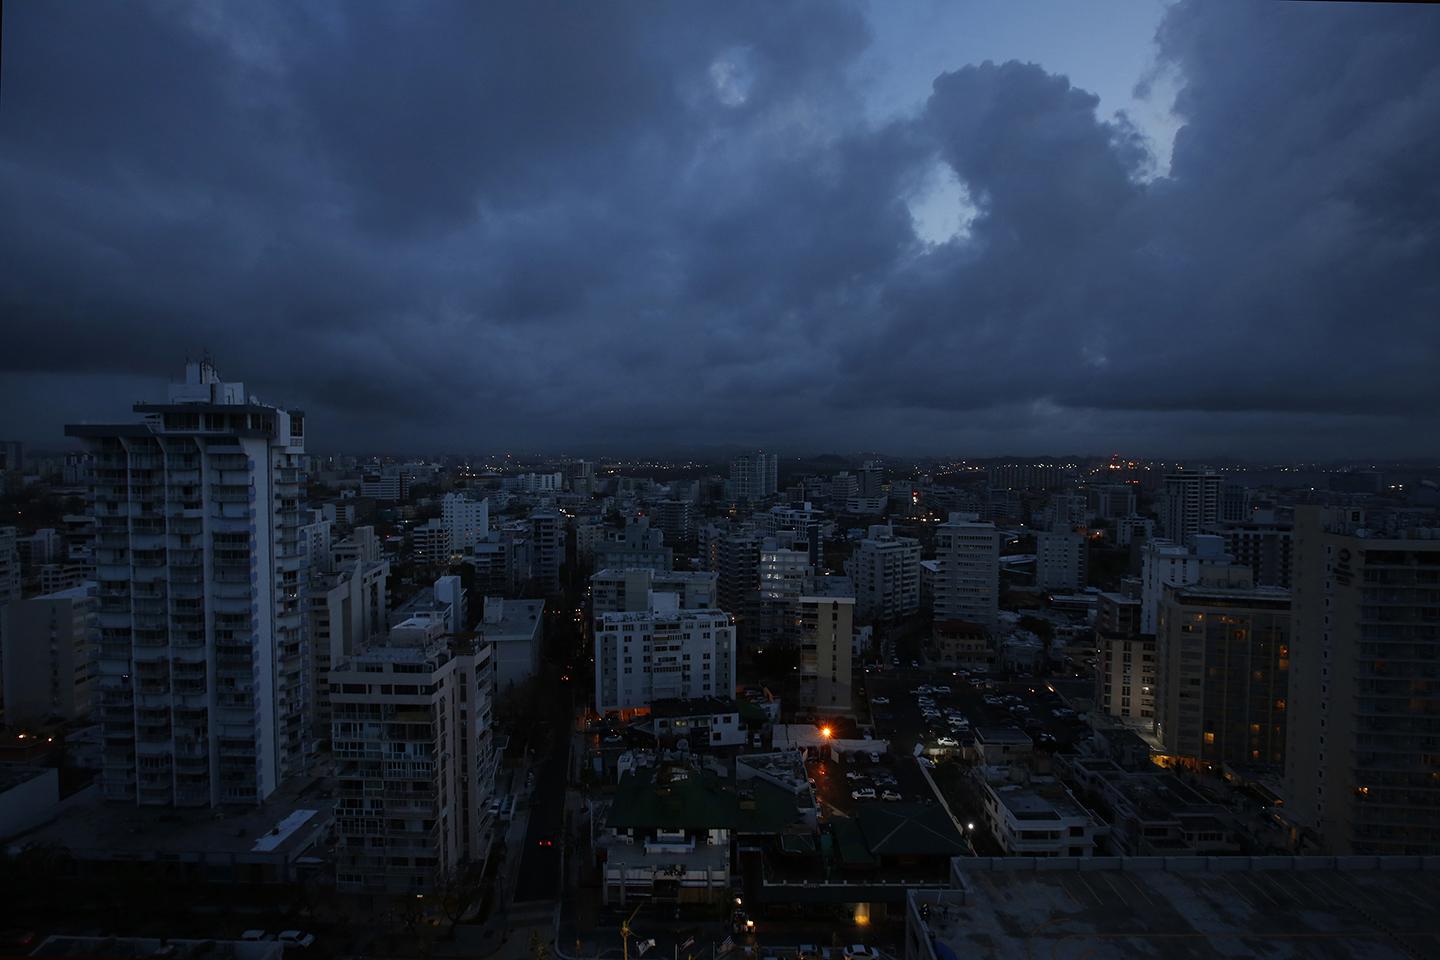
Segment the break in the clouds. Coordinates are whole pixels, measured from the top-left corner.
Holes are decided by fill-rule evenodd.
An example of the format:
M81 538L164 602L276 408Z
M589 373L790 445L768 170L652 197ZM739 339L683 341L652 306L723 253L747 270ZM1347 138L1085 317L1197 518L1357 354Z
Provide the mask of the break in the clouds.
M1408 6L1181 2L1163 10L1127 78L1096 64L1093 85L1045 59L1056 38L1038 35L1033 59L945 61L925 98L904 98L916 66L897 60L909 30L931 63L947 49L911 8L833 3L424 5L87 3L6 4L0 116L0 431L37 443L57 442L64 420L114 418L202 348L264 398L306 408L320 449L625 449L752 441L785 448L958 452L1135 449L1164 453L1404 454L1433 452L1440 412L1440 11ZM1003 5L944 19L962 52L961 33L1013 13ZM1116 102L1115 87L1135 87L1133 103Z

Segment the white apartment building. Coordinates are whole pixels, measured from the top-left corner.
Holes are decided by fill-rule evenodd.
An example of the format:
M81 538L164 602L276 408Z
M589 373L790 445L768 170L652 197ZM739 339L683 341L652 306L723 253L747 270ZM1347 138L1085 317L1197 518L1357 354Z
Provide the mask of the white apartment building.
M776 455L757 452L738 456L730 461L730 495L734 500L742 502L761 500L776 493L778 488L778 460Z
M14 727L50 719L75 720L91 712L91 663L94 614L97 602L90 584L29 599L14 599L0 608L0 636L3 640L3 690L7 726Z
M918 539L895 536L893 526L875 525L869 528L867 537L858 542L845 568L855 587L855 617L861 621L898 619L918 612L920 605L920 577L921 547Z
M246 394L242 384L222 382L209 360L187 363L185 383L172 385L168 402L135 404L141 422L113 425L71 425L66 434L84 439L94 455L93 489L99 634L95 684L104 745L102 792L107 799L144 805L206 806L261 803L285 780L307 769L310 726L309 663L302 598L305 552L301 539L304 450L304 415L262 404Z
M312 683L314 739L328 744L331 732L329 674L334 667L361 649L367 641L385 632L387 624L389 561L355 561L333 572L314 570L310 575L306 598L307 623L312 661Z
M533 677L538 669L542 647L544 599L519 600L487 595L484 599L482 619L478 629L484 639L493 645L496 662L496 689L502 692Z
M1274 511L1257 511L1245 521L1226 523L1209 531L1225 538L1228 551L1236 562L1250 567L1256 585L1290 589L1292 582L1293 554L1293 524L1276 518Z
M448 549L454 553L467 554L473 552L474 546L487 538L489 533L489 498L473 500L461 493L451 492L442 497L442 522L448 533Z
M1095 839L1103 831L1094 817L1063 784L1056 781L1034 781L1028 784L993 782L989 778L982 780L982 805L987 825L1008 856L1053 857L1089 857L1094 855Z
M762 601L788 600L798 596L805 578L813 576L814 571L809 552L802 543L786 537L764 539L760 549L758 568L759 594Z
M554 472L535 472L503 477L501 483L503 490L529 494L558 494L563 488L563 473L556 471Z
M818 710L847 713L853 709L852 672L852 652L855 599L853 586L846 577L817 577L807 580L798 601L800 655L799 676L801 702Z
M373 472L365 474L362 478L360 486L361 496L378 501L394 503L404 500L408 496L410 483L409 477L394 468L386 468L384 472Z
M642 568L638 569L602 569L590 578L592 615L597 619L604 614L628 611L650 610L652 593L668 593L676 595L681 610L717 609L718 574L706 571L658 571Z
M388 641L347 658L331 672L332 745L336 768L336 886L340 890L423 894L433 892L468 863L483 859L489 850L492 818L487 809L493 790L497 754L493 742L491 718L496 666L490 642L445 635L438 620L427 628L399 630Z
M1045 531L1037 534L1036 561L1036 586L1043 590L1080 590L1086 586L1088 545L1087 539L1083 535L1072 532L1055 532Z
M424 565L437 565L447 563L452 555L451 530L441 518L432 518L411 529L411 552L416 563Z
M993 522L980 522L975 514L951 513L947 523L937 525L935 534L936 556L939 566L934 588L934 618L936 622L959 620L977 624L993 631L997 623L999 590L999 535Z
M1117 520L1133 515L1137 505L1136 484L1098 484L1087 487L1085 491L1088 509L1091 516L1106 520Z
M529 528L532 547L532 575L547 592L557 592L560 587L560 571L565 559L567 540L567 518L560 512L552 508L534 511L529 519Z
M1116 523L1115 539L1117 546L1130 547L1135 540L1148 541L1154 539L1155 533L1154 519L1136 515L1132 515L1120 519Z
M1207 571L1231 564L1231 557L1225 552L1225 543L1222 538L1210 535L1200 535L1191 538L1188 544L1183 546L1165 539L1149 540L1144 546L1142 556L1141 599L1141 615L1139 632L1153 635L1157 631L1159 607L1162 600L1164 587L1169 584L1182 585L1197 583Z
M598 615L595 634L595 707L599 714L646 712L655 700L733 696L736 682L735 630L728 614L718 610L681 610L678 595L652 592L650 609Z
M361 526L354 529L348 538L333 542L330 547L331 563L330 569L339 569L358 561L376 561L382 559L384 552L379 538L372 526Z
M659 571L667 571L673 569L673 550L664 544L664 534L658 529L652 529L648 517L635 517L628 520L622 530L608 530L602 540L593 545L593 556L596 569L649 569Z
M1182 472L1166 475L1158 504L1161 522L1161 532L1169 539L1176 542L1185 542L1187 538L1199 534L1221 519L1222 477L1212 472Z
M796 615L798 601L807 579L815 575L808 546L796 533L767 539L760 546L758 568L759 587L755 640L758 644L790 642L796 638Z

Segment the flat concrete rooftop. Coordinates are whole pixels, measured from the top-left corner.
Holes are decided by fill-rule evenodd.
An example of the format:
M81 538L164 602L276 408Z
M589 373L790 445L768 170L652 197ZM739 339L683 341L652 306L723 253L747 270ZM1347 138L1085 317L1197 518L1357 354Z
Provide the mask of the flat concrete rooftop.
M1055 958L1149 958L1177 960L1224 957L1311 960L1410 960L1440 956L1440 858L1400 857L1173 857L1163 858L957 858L953 864L955 891L917 891L911 902L929 901L929 921L921 922L917 908L910 913L908 933L920 957Z
M258 807L192 808L139 807L131 803L106 803L96 790L82 791L61 804L55 820L11 840L13 844L54 843L64 846L78 859L140 860L176 859L186 861L221 859L234 862L292 861L314 845L333 818L334 803L327 780L312 779L282 788Z

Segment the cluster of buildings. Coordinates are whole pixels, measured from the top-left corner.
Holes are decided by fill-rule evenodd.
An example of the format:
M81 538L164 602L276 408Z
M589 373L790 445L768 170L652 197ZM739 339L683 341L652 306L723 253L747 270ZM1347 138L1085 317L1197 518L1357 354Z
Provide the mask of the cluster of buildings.
M1094 733L1057 751L1026 721L980 723L928 755L965 760L973 817L1018 872L1112 857L1175 865L1237 855L1253 843L1252 827L1195 780L1212 773L1265 795L1286 849L1324 855L1421 857L1440 853L1440 538L1433 505L1393 499L1370 487L1276 496L1208 470L1145 471L1130 462L954 464L902 478L875 461L825 476L782 477L775 453L736 455L725 478L680 471L664 482L580 459L504 466L312 457L303 413L264 404L199 360L163 402L136 404L137 421L68 427L86 451L63 463L63 482L85 491L87 510L40 529L0 528L0 678L8 736L65 737L95 775L94 797L50 816L9 816L4 798L23 788L29 812L59 789L38 769L2 781L0 829L63 843L87 863L179 857L197 877L291 879L325 846L340 891L426 894L487 857L496 834L497 718L507 695L535 694L547 613L571 616L593 655L590 717L654 738L655 751L626 753L604 793L586 799L590 858L604 902L726 903L737 875L777 905L824 894L843 904L887 905L916 932L912 956L934 956L942 917L961 917L1007 868L981 864L946 801L873 803L840 817L828 815L803 760L829 749L821 724L874 722L865 671L902 670L894 638L915 638L923 669L1025 678L1065 673ZM860 754L893 750L907 763L912 743L857 741ZM0 444L0 475L15 484L21 452ZM786 662L784 675L757 676L767 662ZM138 819L161 810L172 830Z

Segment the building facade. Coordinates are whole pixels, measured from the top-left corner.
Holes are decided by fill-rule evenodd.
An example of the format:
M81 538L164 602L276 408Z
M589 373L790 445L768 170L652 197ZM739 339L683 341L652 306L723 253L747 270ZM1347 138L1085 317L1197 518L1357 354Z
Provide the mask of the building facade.
M311 758L309 664L302 594L301 500L303 493L304 417L248 398L241 383L223 383L209 361L187 363L185 383L172 385L168 403L139 403L140 423L68 426L66 434L84 439L94 454L93 488L98 638L95 685L104 740L103 796L112 800L147 805L196 806L261 803L286 779L304 772Z
M934 588L934 615L936 621L959 620L980 625L991 632L996 628L999 593L999 535L993 523L979 521L974 515L951 514L948 522L937 526L935 532L936 554L939 566Z
M336 885L339 890L423 895L441 888L467 864L482 859L488 851L493 817L488 811L497 758L490 725L495 671L492 644L469 637L444 635L439 624L419 632L407 631L349 657L330 673L333 753L336 769Z
M1223 479L1213 472L1181 472L1165 475L1159 501L1161 533L1170 540L1180 543L1220 521Z
M876 525L869 528L867 536L857 543L845 570L855 586L855 617L861 621L898 619L918 613L920 605L920 575L921 545L916 538L895 536L893 526Z
M1294 642L1291 660L1289 735L1286 752L1286 813L1317 837L1322 851L1339 854L1440 854L1440 626L1440 519L1394 520L1357 509L1297 507L1295 527Z
M72 721L88 715L91 708L91 655L93 651L93 626L97 600L88 584L28 599L14 599L0 608L0 636L3 640L3 686L6 723L12 727L53 719Z
M1037 534L1036 563L1036 586L1043 590L1082 590L1086 583L1087 567L1088 541L1082 534L1065 531L1059 532L1043 531Z
M681 610L676 594L652 593L649 610L601 614L596 619L595 646L595 706L598 714L647 712L654 701L664 699L695 699L715 696L732 697L736 682L735 630L727 614L719 610Z
M818 577L807 580L798 599L798 616L800 649L799 678L801 703L821 711L847 713L853 711L852 672L852 651L855 599L850 580L842 577Z
M742 502L762 500L775 494L778 488L778 460L776 455L762 452L755 452L736 457L730 461L730 492L732 499Z
M1229 567L1232 558L1226 553L1223 539L1208 534L1191 538L1186 546L1162 539L1147 541L1142 548L1141 577L1141 610L1140 633L1153 634L1157 631L1159 608L1165 586L1171 584L1186 584L1198 582L1207 572L1220 567Z
M1208 765L1283 765L1288 711L1291 638L1289 593L1273 588L1248 588L1249 568L1235 566L1231 570L1244 572L1237 587L1233 578L1209 576L1196 585L1167 585L1162 602L1157 636L1160 665L1156 730L1168 754L1184 762Z

